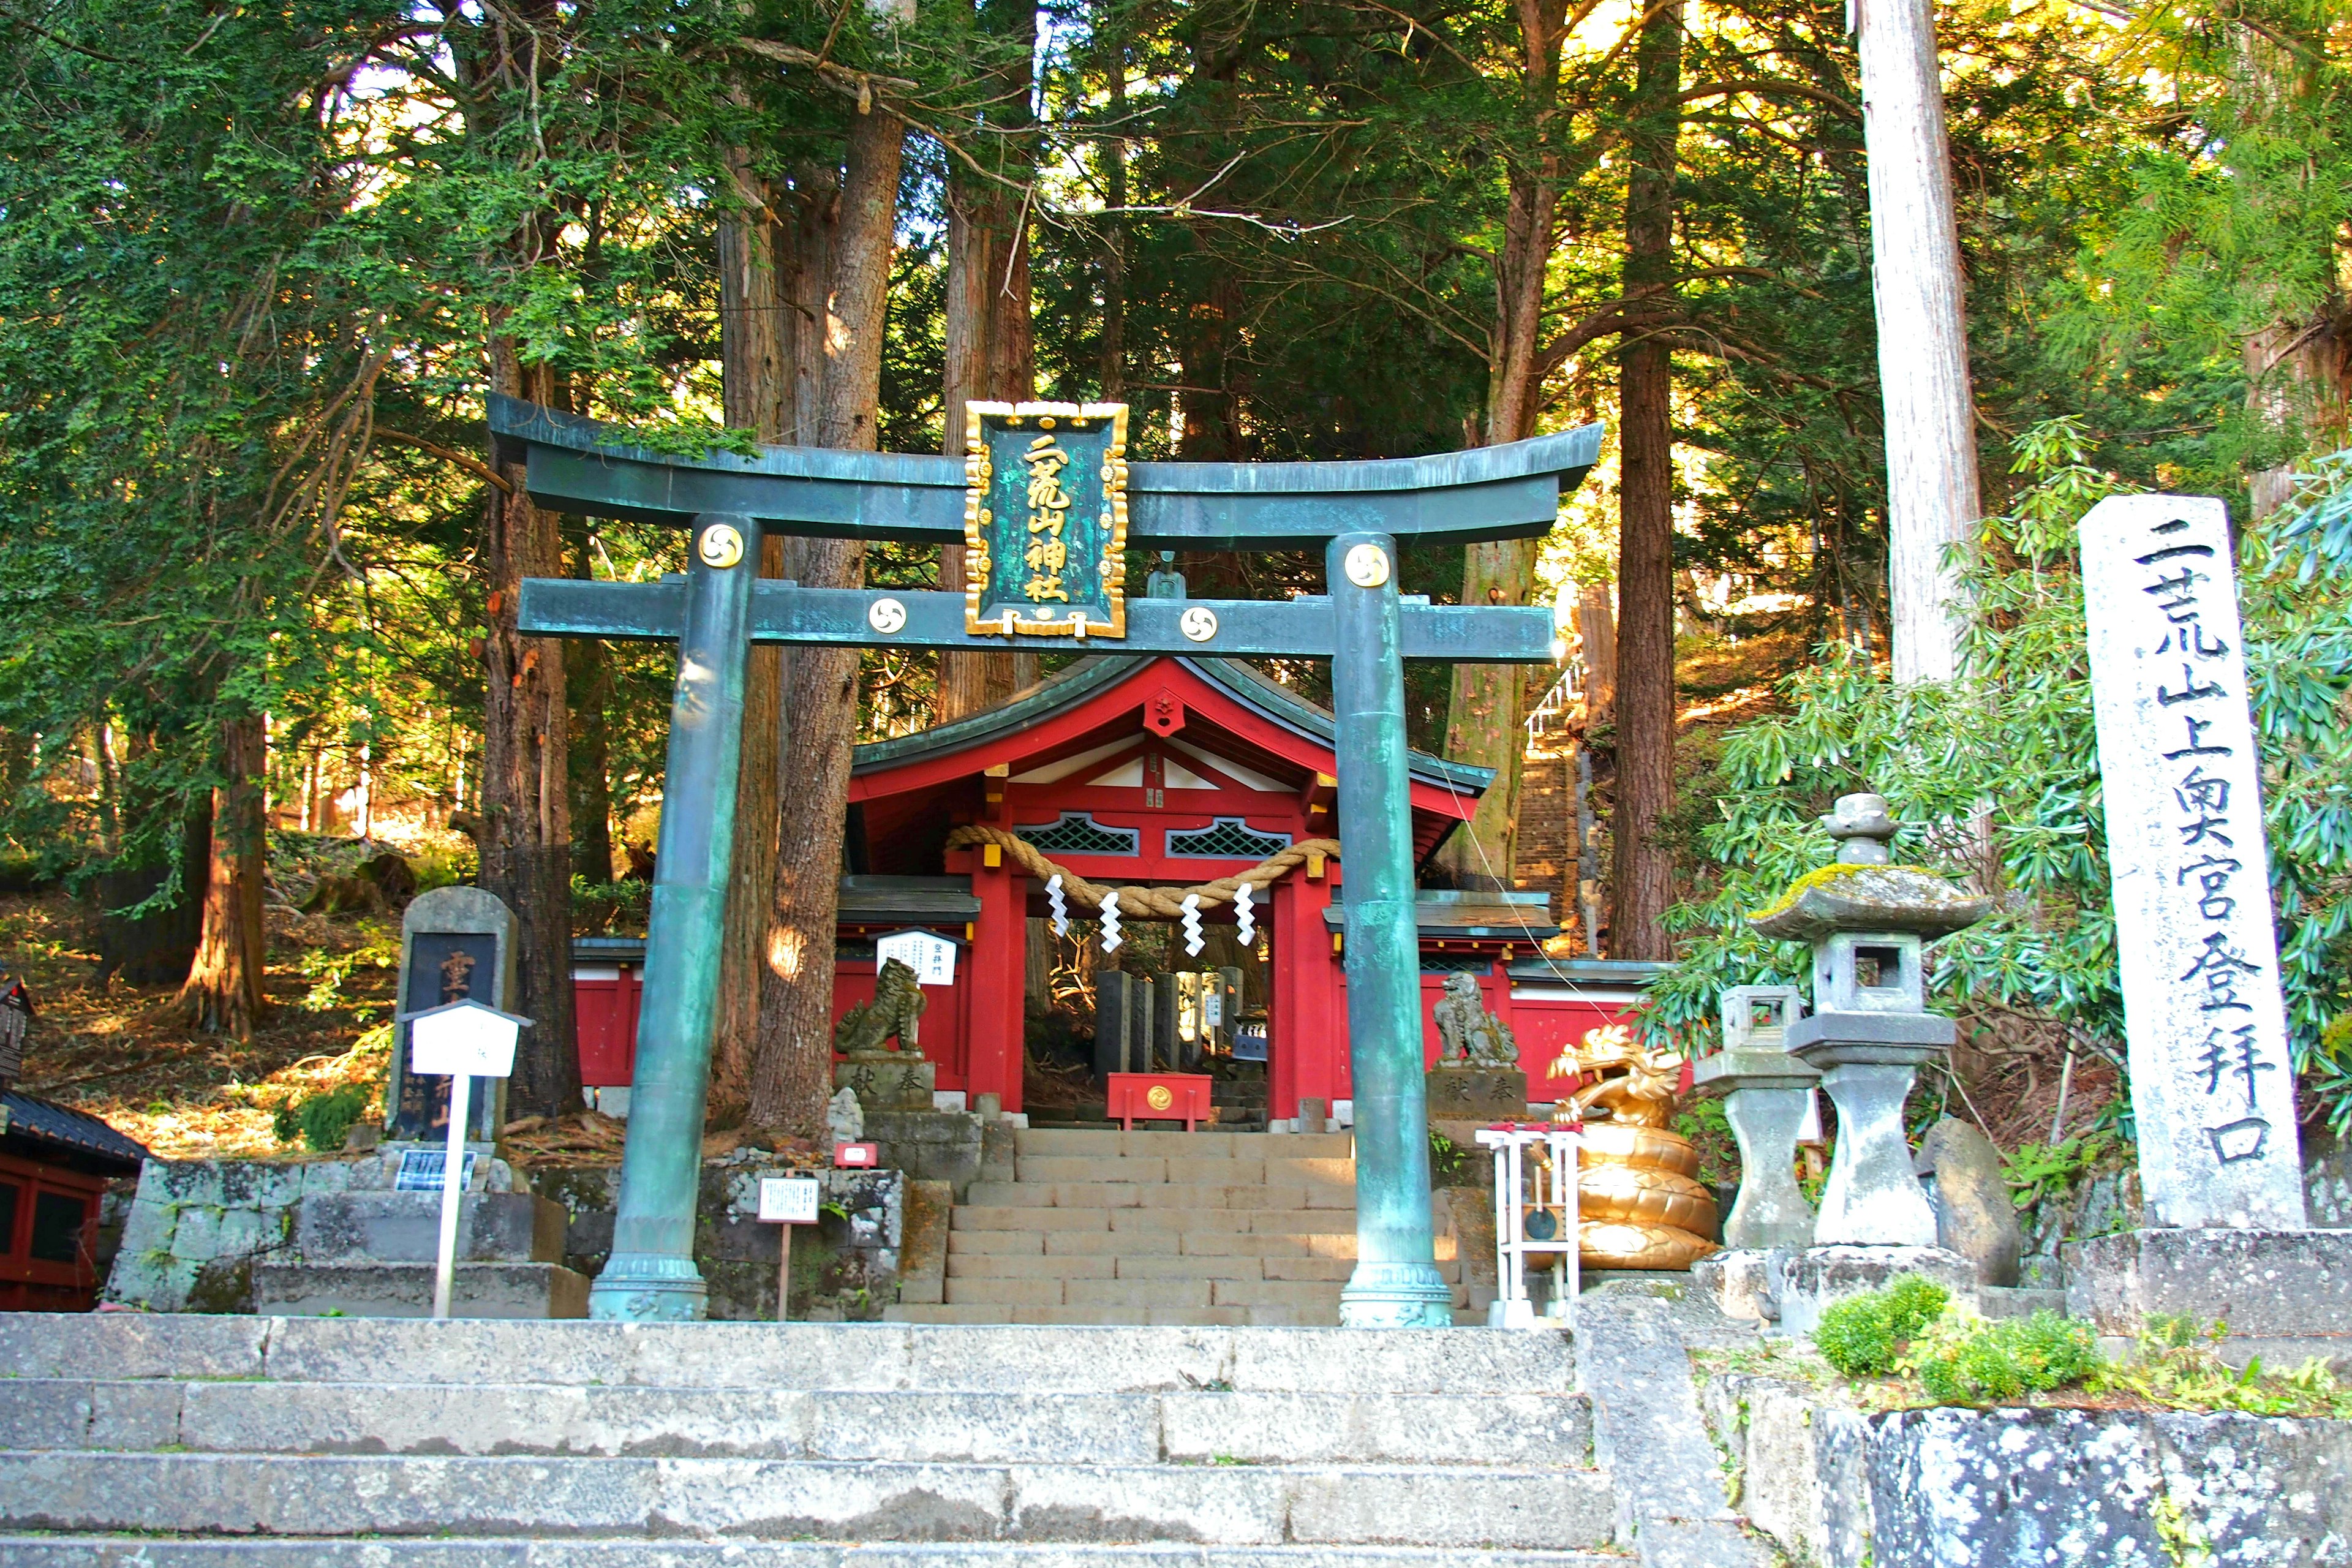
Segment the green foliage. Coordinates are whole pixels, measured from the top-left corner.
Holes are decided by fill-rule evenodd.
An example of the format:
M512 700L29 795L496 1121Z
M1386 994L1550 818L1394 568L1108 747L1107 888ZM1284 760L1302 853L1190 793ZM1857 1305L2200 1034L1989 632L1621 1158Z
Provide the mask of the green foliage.
M273 1131L280 1143L289 1145L299 1141L314 1152L331 1152L342 1149L348 1131L368 1113L375 1089L369 1084L347 1084L282 1105L274 1115Z
M2027 1143L2004 1155L2006 1178L2016 1207L2021 1211L2032 1209L2047 1199L2068 1196L2083 1178L2121 1152L2116 1140L2105 1131L2094 1129L2053 1145Z
M1905 1363L1933 1403L1979 1405L2007 1402L2079 1383L2100 1363L2090 1325L2042 1310L2025 1319L1948 1318L1932 1325L1912 1346Z
M2324 1358L2310 1358L2290 1373L2266 1374L2258 1357L2234 1371L2221 1359L2217 1349L2227 1331L2223 1323L2201 1324L2190 1318L2152 1318L2129 1358L2099 1365L2086 1377L2086 1389L2095 1395L2121 1395L2175 1409L2204 1411L2232 1410L2258 1415L2352 1420L2352 1390L2340 1383Z
M1465 1148L1442 1131L1432 1128L1429 1132L1429 1160L1432 1186L1451 1186L1475 1184L1477 1175L1472 1164L1477 1152Z
M1709 1096L1688 1100L1674 1119L1672 1130L1691 1142L1700 1156L1699 1181L1710 1185L1735 1182L1739 1173L1737 1143L1722 1098Z
M1973 607L1955 681L1899 687L1845 649L1787 683L1790 711L1730 731L1706 790L1717 816L1699 836L1710 866L1700 894L1668 916L1685 940L1682 961L1654 987L1643 1026L1653 1037L1690 1039L1711 1027L1721 986L1747 983L1811 984L1807 949L1759 937L1745 918L1832 858L1819 817L1837 795L1865 788L1887 795L1899 815L1896 858L1997 884L2007 895L1990 919L1932 949L1931 987L1948 1008L1976 998L2059 1020L2093 1046L2124 1037L2080 584L2074 574L2072 531L2076 519L2121 483L2091 467L2081 426L2063 418L2032 429L2016 442L2016 469L2034 478L2008 512L1986 521L1963 568ZM2352 698L2352 561L2329 557L2311 579L2280 566L2275 543L2297 525L2294 515L2243 536L2242 595L2253 711L2264 754L2264 800L2284 984L2298 1065L2339 1126L2352 1124L2352 1067L2322 1047L2321 1028L2352 1002L2352 731L2341 718ZM1990 824L1990 855L1974 827L1979 815Z
M1883 1376L1894 1370L1905 1346L1942 1313L1950 1298L1944 1287L1916 1274L1900 1278L1883 1289L1847 1298L1825 1308L1813 1333L1814 1344L1825 1361L1843 1375L1855 1378Z

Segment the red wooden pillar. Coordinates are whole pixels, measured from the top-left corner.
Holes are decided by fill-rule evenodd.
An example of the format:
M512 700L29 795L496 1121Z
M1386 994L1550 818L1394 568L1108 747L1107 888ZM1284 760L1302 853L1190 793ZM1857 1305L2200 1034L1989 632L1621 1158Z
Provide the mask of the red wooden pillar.
M1275 973L1270 1002L1271 1051L1268 1116L1279 1120L1295 1117L1301 1096L1328 1100L1348 1097L1346 1016L1342 971L1324 914L1333 900L1334 889L1328 862L1325 877L1310 878L1303 867L1275 885L1272 929Z
M1026 923L1025 918L1026 881L1009 863L985 865L987 858L1002 852L992 846L973 854L972 889L982 904L968 960L971 1006L965 1052L969 1094L996 1092L1005 1111L1022 1110Z

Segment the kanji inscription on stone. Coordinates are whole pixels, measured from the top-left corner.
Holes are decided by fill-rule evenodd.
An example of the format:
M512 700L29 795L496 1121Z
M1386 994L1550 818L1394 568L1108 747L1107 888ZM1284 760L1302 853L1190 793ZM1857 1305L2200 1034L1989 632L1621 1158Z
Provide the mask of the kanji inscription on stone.
M1127 518L1124 405L1007 404L967 404L966 627L969 632L1120 637L1125 635L1124 574Z
M2260 755L2252 728L2227 509L2216 500L2141 495L2102 501L2079 525L2093 686L2136 1121L2145 1194L2157 1226L2299 1229L2305 1225L2289 1041L2286 1034L2259 785Z

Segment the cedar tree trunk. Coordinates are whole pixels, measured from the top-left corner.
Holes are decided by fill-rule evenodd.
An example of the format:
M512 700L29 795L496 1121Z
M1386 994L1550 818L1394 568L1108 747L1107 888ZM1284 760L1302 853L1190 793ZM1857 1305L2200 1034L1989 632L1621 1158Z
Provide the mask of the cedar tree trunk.
M1637 47L1636 100L1627 196L1625 278L1629 321L1621 352L1621 524L1619 581L1617 763L1611 917L1612 958L1654 959L1669 955L1661 920L1672 896L1672 857L1654 835L1672 800L1675 697L1673 563L1672 363L1658 325L1673 303L1673 240L1683 25L1681 0L1664 0L1644 20Z
M222 784L213 792L213 822L198 946L177 999L180 1011L199 1029L246 1039L268 1010L263 985L266 943L263 907L267 847L263 794L259 777L264 742L262 720L257 716L223 721L221 731Z
M795 787L782 793L774 884L761 996L759 1047L753 1065L750 1112L751 1125L820 1136L830 1091L835 942L851 748L856 739L858 657L851 648L802 648L786 660L786 710L792 715L782 766ZM853 118L834 238L834 268L822 340L825 361L819 431L823 446L873 450L887 290L905 131L902 122L878 108ZM812 586L855 586L863 576L864 547L857 541L812 538L787 542L787 574Z

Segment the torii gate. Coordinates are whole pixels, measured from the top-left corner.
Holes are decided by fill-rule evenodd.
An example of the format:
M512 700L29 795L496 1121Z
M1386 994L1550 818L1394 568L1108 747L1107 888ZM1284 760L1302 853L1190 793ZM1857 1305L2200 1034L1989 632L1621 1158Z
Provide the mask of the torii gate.
M1544 535L1601 446L1599 425L1507 445L1418 458L1316 463L1127 463L1124 405L969 405L968 458L766 447L758 457L677 458L632 445L626 431L494 395L488 419L504 460L526 462L530 495L550 510L682 525L696 539L685 579L637 584L530 578L521 587L518 628L528 635L676 640L679 647L635 1074L613 1249L591 1292L593 1318L674 1321L704 1317L707 1291L690 1254L734 822L746 656L753 642L948 649L1044 648L1332 658L1350 1059L1356 1112L1359 1260L1340 1301L1342 1324L1369 1328L1450 1325L1451 1292L1435 1268L1431 1215L1402 660L1412 658L1484 663L1549 661L1552 617L1543 607L1436 605L1399 595L1395 563L1399 539L1459 544ZM763 532L962 544L971 553L967 593L807 588L756 575ZM1278 602L1125 599L1125 549L1294 550L1323 548L1328 595Z

